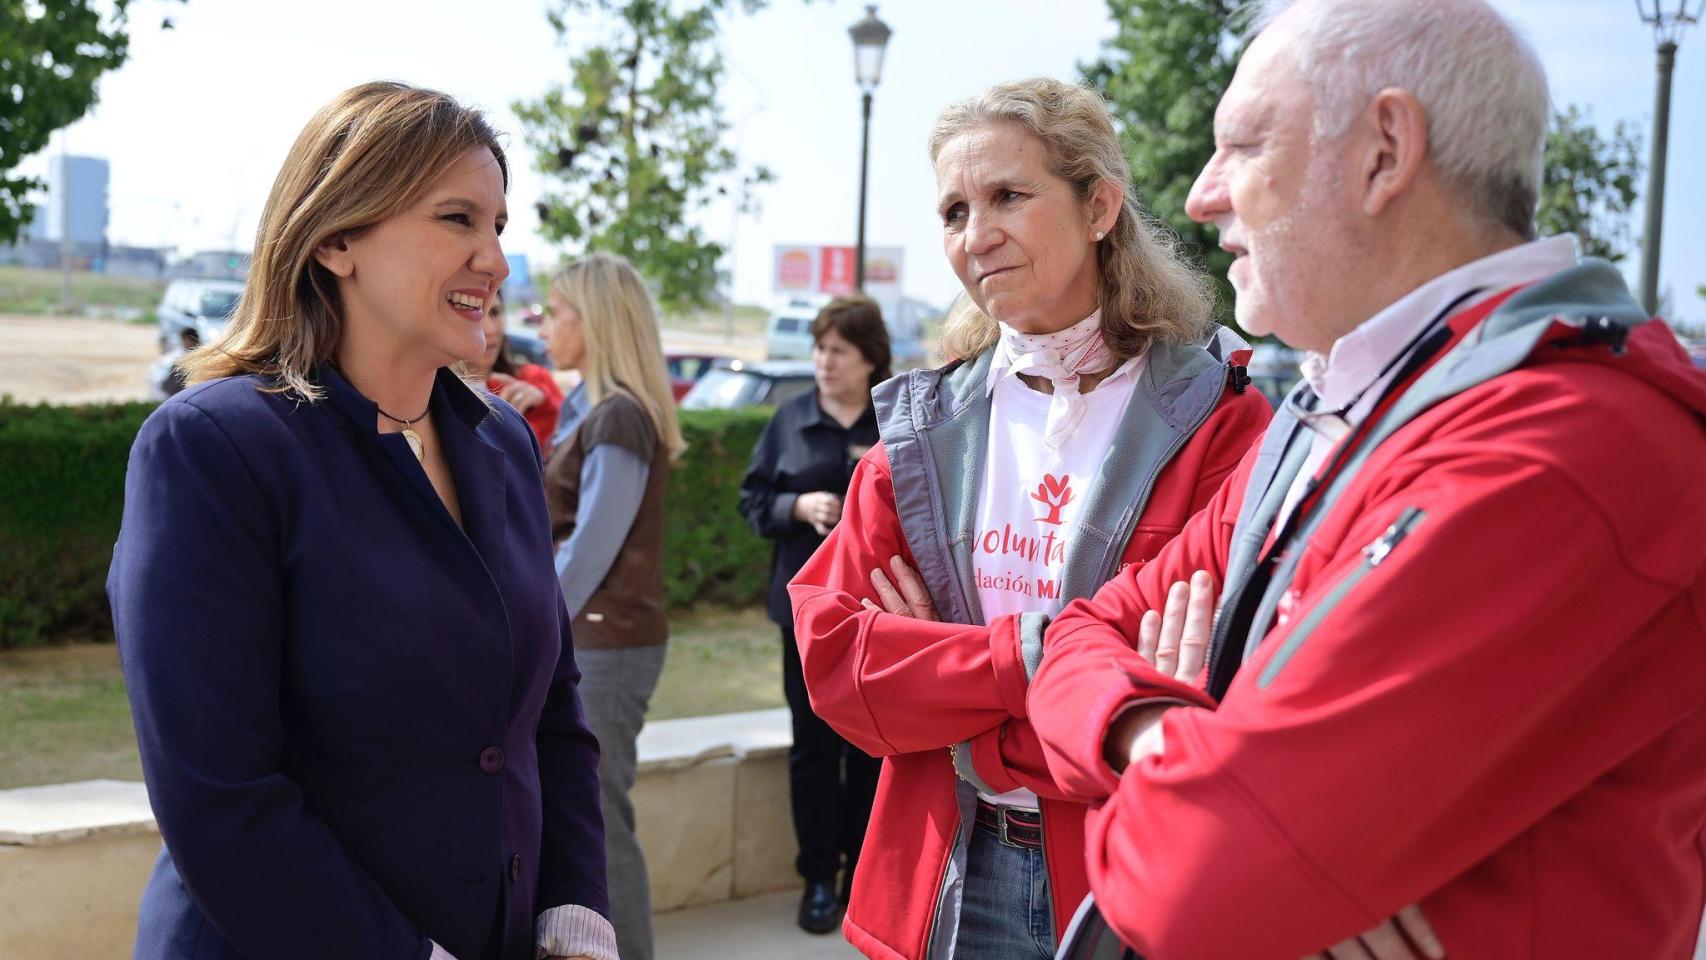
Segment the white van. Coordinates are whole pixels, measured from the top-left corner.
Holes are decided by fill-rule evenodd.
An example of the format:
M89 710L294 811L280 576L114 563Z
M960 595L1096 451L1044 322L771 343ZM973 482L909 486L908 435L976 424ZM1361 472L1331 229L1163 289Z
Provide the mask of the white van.
M765 331L766 356L770 359L811 359L813 342L811 327L821 309L832 298L819 296L815 297L799 297L792 299L774 311L767 320Z
M166 352L181 348L186 350L213 339L221 332L236 306L244 285L238 281L182 279L173 281L168 285L157 311L160 350Z

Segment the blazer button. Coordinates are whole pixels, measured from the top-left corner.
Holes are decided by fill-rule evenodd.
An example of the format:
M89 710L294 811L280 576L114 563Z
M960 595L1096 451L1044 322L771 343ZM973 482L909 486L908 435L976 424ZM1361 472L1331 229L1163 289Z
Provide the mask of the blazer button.
M521 877L522 863L520 856L517 854L512 856L510 864L509 873L512 883L518 883Z
M493 746L485 749L481 752L479 760L480 768L488 774L494 774L503 769L505 761L504 753L500 748Z

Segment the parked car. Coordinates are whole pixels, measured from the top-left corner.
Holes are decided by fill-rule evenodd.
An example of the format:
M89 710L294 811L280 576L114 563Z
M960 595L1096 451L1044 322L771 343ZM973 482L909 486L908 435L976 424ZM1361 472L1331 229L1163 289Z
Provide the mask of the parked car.
M719 362L727 362L732 358L706 354L667 352L665 356L667 372L671 382L671 388L676 402L680 403L695 383L714 367Z
M719 360L698 380L682 399L680 405L684 409L731 409L755 406L775 406L814 387L813 366L808 362L774 360L752 363L736 360Z
M181 349L191 349L216 337L223 329L234 311L243 289L241 282L221 280L175 280L168 285L157 311L159 331L159 348L163 353Z
M1305 356L1303 352L1277 343L1259 343L1254 346L1248 370L1253 384L1277 407L1302 377L1300 366Z
M917 340L893 336L891 331L891 369L897 374L919 368L931 366L928 350L923 343Z
M511 326L505 329L505 343L509 350L529 363L537 364L548 370L553 369L553 365L545 346L536 329L524 329Z
M814 342L810 331L819 311L830 301L828 297L796 297L771 314L767 321L765 333L766 356L771 359L811 360ZM885 319L890 331L892 367L896 373L930 365L928 350L918 338L898 333L892 306L883 306ZM916 329L918 324L914 323L907 329Z
M766 322L765 335L766 356L771 359L794 359L809 360L812 354L813 342L811 327L822 307L830 301L828 297L796 297L772 313Z

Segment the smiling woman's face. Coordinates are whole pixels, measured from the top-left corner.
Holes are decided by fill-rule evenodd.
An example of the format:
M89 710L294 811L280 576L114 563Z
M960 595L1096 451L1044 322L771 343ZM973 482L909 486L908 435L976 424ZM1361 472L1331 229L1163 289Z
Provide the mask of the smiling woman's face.
M1051 172L1045 145L1023 128L1008 122L976 127L947 141L937 155L938 211L942 221L945 254L971 299L989 316L1024 333L1051 333L1065 328L1087 317L1097 307L1099 282L1095 240L1088 210L1074 194L1071 185Z
M315 254L337 276L348 336L360 336L364 342L385 344L388 355L417 359L430 367L480 360L487 347L483 326L487 305L510 272L498 239L507 222L502 173L491 150L481 147L469 150L410 207L358 233L328 239Z

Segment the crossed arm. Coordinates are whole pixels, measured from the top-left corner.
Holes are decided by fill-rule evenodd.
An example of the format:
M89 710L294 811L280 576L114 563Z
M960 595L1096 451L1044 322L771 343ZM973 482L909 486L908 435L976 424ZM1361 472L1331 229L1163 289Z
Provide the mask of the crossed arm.
M1148 609L1139 620L1138 651L1159 673L1184 683L1196 683L1204 667L1214 616L1215 582L1208 570L1197 570L1188 581L1177 581L1168 589L1164 610ZM1444 960L1444 947L1417 905L1411 904L1381 923L1303 960ZM1165 751L1161 716L1181 703L1138 703L1118 715L1108 729L1102 750L1104 759L1115 773ZM891 577L879 569L871 572L871 584L878 600L863 599L865 607L930 621L936 618L934 607L917 574L898 556L890 560Z

